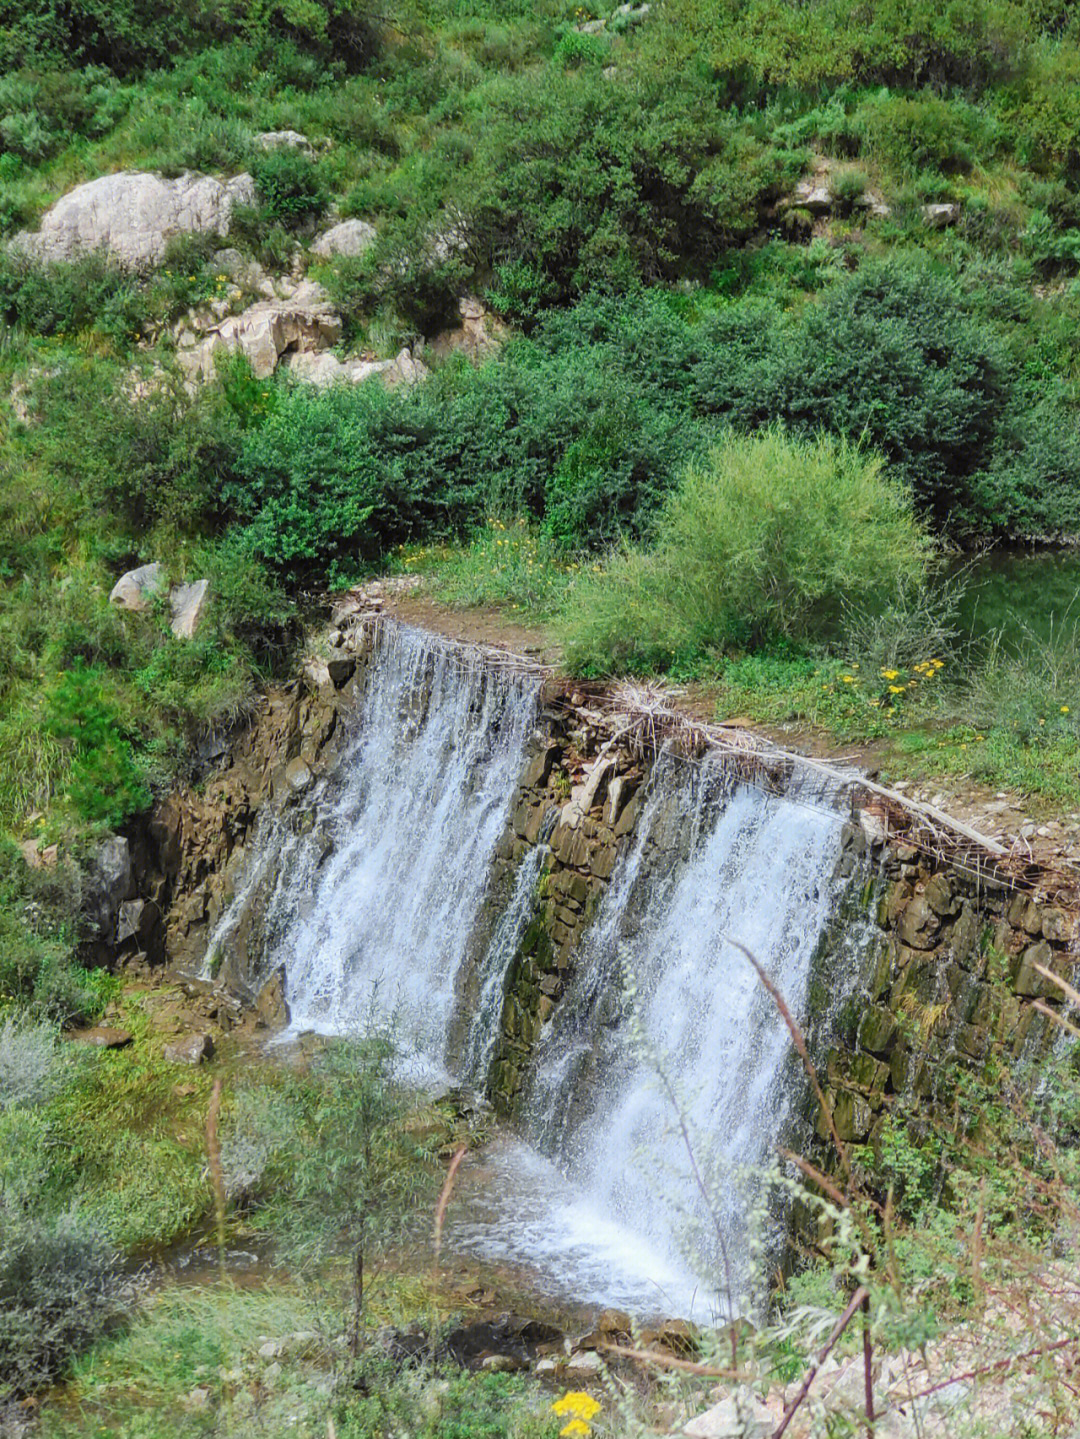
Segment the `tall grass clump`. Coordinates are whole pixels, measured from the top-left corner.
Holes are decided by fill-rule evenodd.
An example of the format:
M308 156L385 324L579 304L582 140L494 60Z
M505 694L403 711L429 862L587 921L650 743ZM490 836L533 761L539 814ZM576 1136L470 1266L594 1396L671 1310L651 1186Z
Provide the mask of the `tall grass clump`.
M1076 619L1053 625L1045 639L1026 628L1017 643L1008 644L1000 632L991 638L984 659L973 668L963 708L977 726L1004 730L1025 744L1040 743L1065 735L1077 736L1080 719L1080 623Z
M577 584L564 617L567 657L574 668L595 673L671 668L730 648L758 648L779 642L803 644L826 639L838 626L843 601L866 604L925 578L933 558L933 543L915 518L908 492L888 474L881 459L843 440L795 437L777 425L752 437L728 436L689 466L661 511L653 549L627 547L597 576Z

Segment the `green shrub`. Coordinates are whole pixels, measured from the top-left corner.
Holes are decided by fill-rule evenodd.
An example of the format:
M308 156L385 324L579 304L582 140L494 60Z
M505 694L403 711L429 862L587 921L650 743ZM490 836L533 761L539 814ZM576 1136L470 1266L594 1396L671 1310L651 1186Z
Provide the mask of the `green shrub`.
M1010 380L1004 349L991 327L976 318L954 280L922 261L894 260L867 264L798 315L786 319L763 311L720 315L704 322L702 352L695 376L700 405L742 428L769 423L782 415L793 427L810 432L823 429L856 441L865 436L910 481L918 507L944 521L967 518L975 508L973 480L991 460L993 441Z
M114 699L110 696L106 672L77 660L66 673L61 673L54 682L47 703L47 721L50 733L73 750L73 759L67 779L67 797L80 819L104 822L115 827L132 814L148 806L151 797L135 758L128 726Z
M596 673L664 666L734 645L758 646L779 640L807 641L836 631L842 600L866 600L923 577L932 553L931 543L915 522L908 499L877 458L833 439L800 440L774 428L753 438L729 437L688 468L661 512L652 551L628 550L592 581L580 581L571 597L567 628L567 657L573 666Z
M119 1275L114 1254L100 1236L73 1212L55 1219L21 1215L3 1206L0 1215L0 1397L25 1394L61 1378L77 1356L91 1345L120 1316Z
M1080 630L1075 619L1065 618L1052 626L1046 639L1027 631L1018 643L1008 643L999 635L993 637L985 655L973 670L965 691L964 713L979 727L1000 729L1027 745L1043 745L1059 737L1080 738Z
M0 253L0 311L8 324L39 335L73 337L83 331L95 330L125 349L141 335L149 316L139 281L102 251L73 261L39 265L21 253L5 247Z
M319 215L327 204L327 193L316 162L301 150L290 146L271 148L252 163L251 170L258 194L266 213L271 219L293 227Z

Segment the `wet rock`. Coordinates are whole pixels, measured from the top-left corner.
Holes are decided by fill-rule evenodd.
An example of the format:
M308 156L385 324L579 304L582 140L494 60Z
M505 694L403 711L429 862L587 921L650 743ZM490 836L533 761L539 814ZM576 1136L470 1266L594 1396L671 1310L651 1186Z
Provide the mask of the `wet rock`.
M311 785L313 776L308 766L301 757L295 757L286 765L284 775L286 785L292 793L301 793Z
M165 1045L163 1052L165 1060L171 1063L195 1066L211 1058L214 1051L213 1041L208 1033L195 1033L173 1043Z
M1075 919L1069 916L1062 910L1058 908L1048 908L1043 911L1042 918L1042 936L1049 941L1059 943L1067 943L1074 938L1076 927Z
M922 950L932 949L941 926L941 920L928 903L925 895L917 895L906 908L901 919L898 933L901 943L911 948Z
M64 1031L62 1037L72 1043L98 1048L113 1049L124 1048L133 1042L131 1033L123 1029L104 1026L95 1026L88 1028Z
M356 659L348 654L333 654L327 661L327 669L330 679L336 688L341 688L352 676L355 672L356 666Z
M125 610L138 612L145 611L150 605L155 595L166 582L161 563L153 562L127 572L117 581L109 595L110 602Z
M1027 947L1016 964L1013 985L1014 994L1021 997L1048 997L1061 998L1062 990L1036 971L1035 966L1039 965L1045 968L1052 968L1054 954L1048 943L1044 939Z

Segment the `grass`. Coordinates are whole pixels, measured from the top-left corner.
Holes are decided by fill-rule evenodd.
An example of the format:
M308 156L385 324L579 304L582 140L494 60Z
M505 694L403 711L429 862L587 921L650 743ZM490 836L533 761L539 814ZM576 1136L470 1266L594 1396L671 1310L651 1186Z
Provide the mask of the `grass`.
M398 551L394 560L402 573L424 575L433 597L453 608L471 608L488 605L508 608L511 613L526 613L530 622L554 619L581 569L581 561L566 558L535 524L523 517L510 520L492 518L464 545L405 547Z

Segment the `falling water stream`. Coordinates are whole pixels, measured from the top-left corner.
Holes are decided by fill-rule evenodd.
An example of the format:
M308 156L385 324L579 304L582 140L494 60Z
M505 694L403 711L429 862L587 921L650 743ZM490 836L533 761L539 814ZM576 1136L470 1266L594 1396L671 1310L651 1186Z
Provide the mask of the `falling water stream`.
M663 756L655 767L633 845L619 861L577 961L575 979L538 1040L520 1132L501 1135L473 1167L483 1181L446 1231L459 1250L527 1267L550 1293L652 1313L724 1313L753 1303L748 1256L764 1222L759 1176L789 1118L790 1035L739 946L751 951L797 1014L805 1006L813 958L842 888L833 881L842 815L731 783L718 764L689 765ZM537 679L474 665L419 631L387 625L381 637L351 743L333 776L311 800L318 819L307 834L264 833L250 868L268 889L263 969L285 962L293 1030L352 1033L374 1018L395 1022L417 1080L463 1079L480 1088L494 1057L508 970L530 916L546 849L538 844L522 862L478 956L473 936L516 785L526 762L539 699ZM449 1054L464 971L476 967L459 1063ZM233 907L247 902L254 880L249 878ZM238 924L230 911L218 936Z

